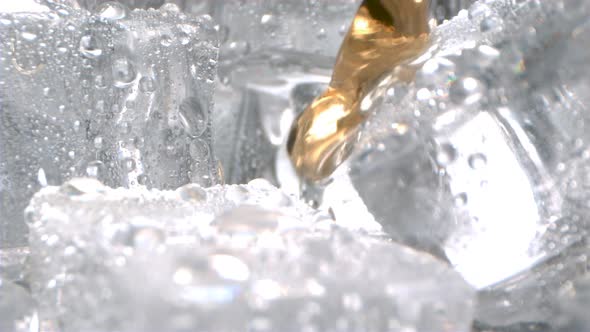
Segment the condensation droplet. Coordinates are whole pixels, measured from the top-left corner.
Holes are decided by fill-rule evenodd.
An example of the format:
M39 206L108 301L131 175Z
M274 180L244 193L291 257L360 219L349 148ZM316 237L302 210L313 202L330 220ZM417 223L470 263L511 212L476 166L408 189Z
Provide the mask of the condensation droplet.
M145 93L149 93L155 91L155 83L153 79L149 77L145 76L141 78L139 82L139 87L141 91Z
M445 166L453 162L456 158L457 153L456 150L451 144L446 143L441 145L440 145L436 152L436 160L439 165L444 166Z
M118 58L113 63L112 70L114 82L114 86L122 88L125 87L132 83L135 79L137 75L134 67L131 61L126 58Z
M84 35L80 40L80 45L79 50L82 55L87 58L91 59L95 59L101 56L103 52L102 47L102 43L97 37L90 35Z

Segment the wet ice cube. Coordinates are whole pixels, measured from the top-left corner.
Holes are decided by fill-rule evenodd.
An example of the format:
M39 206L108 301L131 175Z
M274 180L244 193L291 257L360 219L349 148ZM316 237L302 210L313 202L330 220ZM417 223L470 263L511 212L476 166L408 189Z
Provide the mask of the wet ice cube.
M477 317L491 324L509 324L535 319L541 322L549 318L542 309L545 305L536 295L550 297L563 277L545 272L534 278L530 270L568 251L588 235L587 215L588 157L588 84L584 76L587 66L578 64L589 56L583 42L587 36L587 5L558 3L540 4L527 1L514 5L512 12L489 7L485 18L495 14L500 20L498 30L477 24L481 32L471 36L471 42L453 39L451 30L434 32L441 40L440 53L424 63L414 84L391 86L384 97L384 101L365 129L350 173L357 190L375 217L394 238L447 259L470 283L485 292L480 299ZM466 24L483 18L474 14L472 18L459 16ZM566 265L572 262L566 254L558 264ZM575 277L577 269L573 269L566 279ZM538 283L549 286L541 292ZM456 21L440 27L453 27Z
M22 221L23 210L32 194L44 185L55 185L75 176L92 176L111 186L173 188L191 182L207 185L216 183L219 177L211 143L210 125L213 87L217 58L217 34L209 17L191 18L177 12L165 10L131 11L119 4L110 2L102 11L90 13L84 10L54 4L51 11L33 14L19 13L1 14L0 37L0 67L3 87L0 92L0 246L18 245L25 241L25 227Z
M474 292L454 270L431 256L363 233L352 232L325 222L315 223L314 211L301 202L294 201L264 180L256 180L248 185L218 186L206 189L192 184L173 191L135 189L109 189L92 180L78 179L57 187L45 187L33 199L27 211L31 229L31 246L34 275L33 290L42 302L44 315L55 314L67 330L101 331L108 330L130 331L147 330L170 331L232 331L241 329L281 331L322 330L402 331L409 330L428 332L445 330L470 331Z

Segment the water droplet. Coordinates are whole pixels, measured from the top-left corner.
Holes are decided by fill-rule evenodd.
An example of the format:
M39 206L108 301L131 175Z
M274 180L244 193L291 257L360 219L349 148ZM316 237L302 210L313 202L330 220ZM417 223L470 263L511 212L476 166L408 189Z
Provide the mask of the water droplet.
M97 75L95 78L95 84L96 88L101 89L105 88L106 86L105 80L103 75Z
M344 36L346 33L348 29L348 27L344 24L339 27L338 32L340 36Z
M155 83L153 79L147 76L143 76L140 80L139 83L139 87L141 91L145 93L149 93L155 91Z
M224 195L226 199L235 203L241 203L245 201L248 197L249 193L247 189L241 186L232 186L226 189L225 195Z
M187 32L181 31L178 35L178 39L182 45L186 45L190 43L190 36Z
M222 51L224 57L231 58L248 54L250 50L250 46L248 42L246 41L233 41L223 46Z
M70 196L74 196L81 195L87 193L97 193L103 191L104 187L101 182L95 179L83 178L76 178L69 181L63 185L60 189L60 191Z
M126 58L118 58L113 63L112 70L114 82L114 86L122 88L125 87L132 83L135 79L137 75L134 67L131 61Z
M185 99L182 103L179 108L179 113L182 124L187 134L193 137L198 137L202 135L207 128L208 124L208 115L203 108L198 98L194 97L190 97Z
M454 202L455 206L460 207L465 206L467 202L468 198L466 193L460 193L454 197Z
M502 27L503 20L501 18L494 15L492 15L483 19L480 24L480 29L482 32L486 32L496 30L500 30Z
M207 192L203 188L196 184L191 184L178 188L177 191L178 195L184 200L189 201L193 200L194 201L205 201L207 198Z
M79 50L82 55L87 58L91 59L95 59L101 56L103 52L102 49L102 43L97 37L90 35L84 35L80 40L80 45Z
M171 144L167 145L166 145L165 149L166 153L167 156L172 158L176 156L178 152L175 145Z
M99 136L96 136L94 140L94 147L97 149L101 149L103 145L103 138Z
M127 158L123 160L123 164L124 168L127 172L130 172L134 171L136 167L136 163L134 159L131 158Z
M265 24L267 24L272 23L273 19L274 18L272 14L263 14L261 18L260 23L264 25Z
M143 174L142 174L138 176L137 180L140 185L147 186L149 182L149 177L147 175Z
M164 242L164 235L163 230L152 227L140 227L134 231L133 238L133 245L136 249L143 250L153 250L157 248L161 244Z
M45 172L43 168L40 168L38 171L37 178L38 182L41 187L44 187L48 185L48 184Z
M465 77L459 79L452 84L449 90L449 94L451 101L457 104L471 105L476 103L481 100L484 90L481 82L475 78L469 77Z
M475 170L481 169L486 166L487 162L487 159L485 155L480 153L478 153L471 155L468 159L468 163L471 168Z
M250 270L248 266L243 261L236 257L229 255L218 254L211 257L209 262L211 269L217 273L219 277L227 280L240 281L247 281L250 275Z
M179 6L174 3L164 3L160 8L161 11L176 13L180 12L180 10Z
M37 34L32 32L33 31L25 30L23 31L21 31L20 35L22 38L23 39L27 41L33 41L37 39Z
M166 47L171 46L174 40L172 36L168 34L164 34L161 36L160 43L161 45Z
M347 309L351 311L358 311L362 309L363 305L363 301L361 297L358 293L348 293L350 294L345 294L342 296L342 300L343 306Z
M96 12L100 18L109 21L113 21L123 19L127 16L127 8L123 4L116 2L111 1L102 4L98 6Z
M320 28L318 31L317 36L318 39L322 40L326 38L327 37L327 33L325 29L324 28Z
M200 162L207 160L209 157L209 149L208 145L206 141L200 139L196 139L190 143L189 150L189 152L193 160Z
M457 154L456 149L450 144L447 143L440 145L436 153L436 160L438 164L442 166L446 166L453 162L456 158Z
M56 50L57 48L58 53L62 54L66 54L69 51L68 46L66 43L62 42L58 42L56 45Z
M87 164L86 171L87 176L94 178L100 178L102 174L104 168L104 164L100 161L96 160L91 162Z
M120 132L123 134L127 134L131 133L132 127L130 126L132 125L127 122L121 122L118 127Z

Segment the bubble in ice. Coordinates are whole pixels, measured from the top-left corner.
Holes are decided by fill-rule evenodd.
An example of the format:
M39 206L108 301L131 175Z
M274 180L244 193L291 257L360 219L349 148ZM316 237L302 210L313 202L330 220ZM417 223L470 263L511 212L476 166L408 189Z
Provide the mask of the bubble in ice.
M91 59L95 59L100 57L103 53L102 47L104 47L102 41L98 37L91 35L83 35L80 40L79 50L82 55L87 58Z

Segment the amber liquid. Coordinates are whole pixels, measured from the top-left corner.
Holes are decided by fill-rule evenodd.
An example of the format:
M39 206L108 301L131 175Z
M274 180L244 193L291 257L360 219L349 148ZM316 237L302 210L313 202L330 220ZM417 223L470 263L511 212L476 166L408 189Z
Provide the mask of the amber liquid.
M314 182L326 178L348 157L357 138L360 126L367 116L367 112L361 111L361 102L385 73L392 73L395 67L412 60L423 53L428 43L429 30L428 21L429 0L365 0L361 5L341 46L329 87L322 95L315 99L293 124L287 145L289 155L299 176L305 180ZM407 80L408 76L399 79Z

